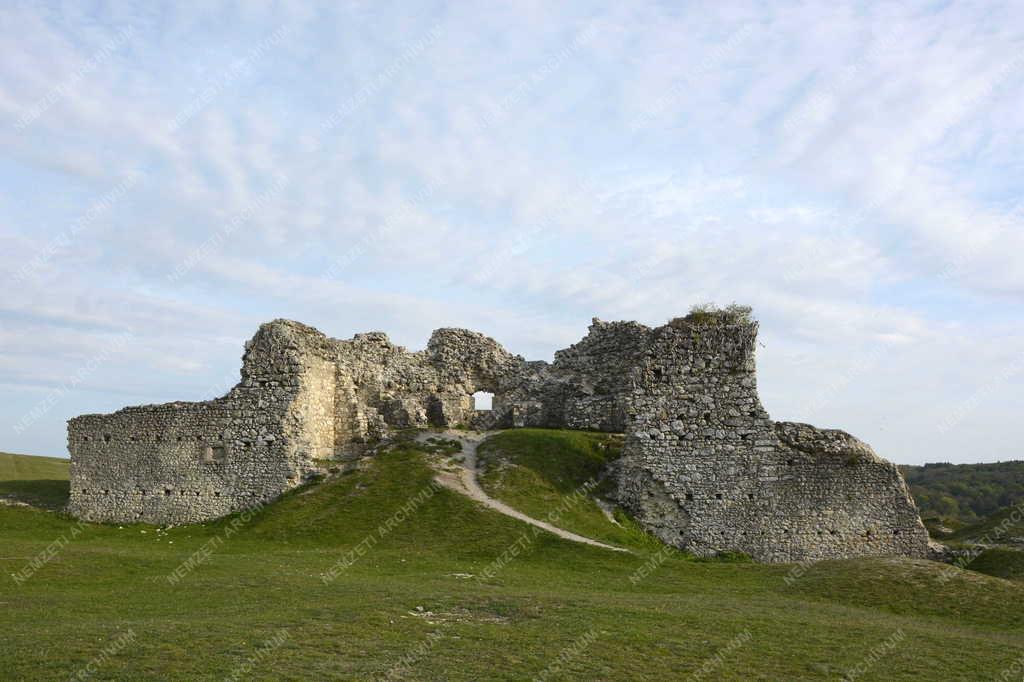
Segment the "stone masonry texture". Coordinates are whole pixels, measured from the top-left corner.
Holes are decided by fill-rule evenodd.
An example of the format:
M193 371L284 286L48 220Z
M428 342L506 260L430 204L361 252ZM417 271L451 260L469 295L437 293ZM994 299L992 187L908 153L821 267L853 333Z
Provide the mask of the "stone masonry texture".
M108 415L85 415L69 420L68 445L72 460L69 512L88 521L176 524L204 521L267 502L321 473L329 462L355 457L394 429L432 425L493 428L529 426L625 432L624 453L614 468L618 502L664 542L702 556L733 550L770 563L874 555L927 556L927 534L898 469L846 432L770 420L757 396L754 357L758 323L728 310L694 313L654 329L634 322L594 322L584 340L556 354L553 363L525 361L478 332L447 328L434 331L424 351L409 352L376 331L340 341L294 321L278 320L262 325L244 351L240 382L222 398L204 402L129 407ZM493 392L493 410L474 410L474 392Z

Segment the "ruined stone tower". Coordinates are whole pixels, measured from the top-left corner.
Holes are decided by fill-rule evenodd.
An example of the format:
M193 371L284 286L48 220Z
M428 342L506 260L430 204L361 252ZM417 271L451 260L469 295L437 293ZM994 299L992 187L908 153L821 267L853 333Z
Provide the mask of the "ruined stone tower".
M868 445L839 430L820 430L810 425L771 421L757 394L754 358L757 324L743 316L719 312L680 318L651 332L646 355L632 376L631 419L617 476L619 501L647 528L665 542L704 556L723 551L741 551L763 561L790 561L891 554L926 556L927 534L897 466L878 457Z
M626 432L625 449L616 469L618 502L665 542L701 554L739 550L765 562L881 554L926 555L928 537L896 466L877 457L868 446L840 431L822 431L806 425L771 422L757 396L753 361L757 324L732 310L691 314L654 330L634 322L594 322L584 340L556 354L554 363L524 361L484 335L461 329L437 329L423 351L408 352L377 331L338 341L300 323L279 320L263 325L246 347L240 381L225 397L206 402L130 407L109 415L86 415L69 420L68 441L72 459L70 512L89 521L180 523L211 519L273 499L317 473L323 460L345 458L395 427L473 425L489 428L531 426ZM492 412L475 411L471 395L481 390L495 394Z

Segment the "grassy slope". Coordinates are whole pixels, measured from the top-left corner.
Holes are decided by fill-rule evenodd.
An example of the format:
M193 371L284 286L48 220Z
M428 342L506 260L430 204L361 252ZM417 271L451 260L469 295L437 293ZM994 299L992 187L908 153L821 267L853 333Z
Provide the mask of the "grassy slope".
M1002 545L985 549L967 564L970 569L1001 578L1024 582L1024 505L1019 504L1012 507L1005 508L975 523L962 527L955 532L943 537L942 541L954 547L969 548L978 543L985 545Z
M503 432L489 438L478 449L481 487L492 496L538 519L548 520L558 526L588 537L624 547L658 549L661 544L648 536L628 518L620 518L620 526L610 523L590 494L584 494L593 485L593 493L599 494L609 488L610 482L603 478L607 465L620 455L622 438L613 435L591 432L532 429L518 429Z
M1016 581L1024 582L1024 550L1007 547L994 547L985 550L968 564L970 569L989 575Z
M1004 508L977 522L963 527L947 537L952 541L967 542L976 541L988 544L995 543L1009 543L1024 540L1024 504Z
M0 453L0 497L27 502L36 506L52 509L60 508L65 504L69 493L68 484L69 460L56 458Z
M160 531L151 527L88 525L74 538L75 523L58 515L20 508L0 508L0 656L3 677L39 679L64 678L100 654L102 647L130 628L135 641L96 665L96 679L222 678L257 655L253 676L267 679L362 678L385 673L405 657L408 679L524 679L541 672L576 641L594 641L548 679L681 679L724 649L730 650L704 679L835 679L898 631L904 640L858 680L993 678L1024 653L1024 587L964 571L945 583L937 579L943 567L920 562L882 560L834 562L814 566L791 584L784 580L793 567L719 562L697 563L672 555L635 585L628 579L654 552L641 547L629 556L530 533L525 526L444 489L424 499L414 513L381 538L377 528L431 483L420 453L404 447L378 458L368 468L287 497L231 532L232 520ZM20 586L8 577L60 536L70 541ZM165 579L185 558L205 545L213 548L209 558L175 585ZM367 552L326 585L320 575L367 538L374 538ZM512 545L523 549L491 578L479 580L454 574L480 574ZM260 646L283 628L288 636L270 653L259 656ZM750 640L730 648L736 635L746 632Z

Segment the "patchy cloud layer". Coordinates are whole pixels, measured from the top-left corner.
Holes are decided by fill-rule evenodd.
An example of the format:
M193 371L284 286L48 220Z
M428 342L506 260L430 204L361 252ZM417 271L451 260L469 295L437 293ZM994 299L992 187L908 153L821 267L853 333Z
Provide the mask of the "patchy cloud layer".
M99 14L67 4L52 8L13 4L0 10L0 171L7 191L0 196L0 257L6 293L0 300L0 449L61 455L66 417L128 404L216 396L236 379L242 343L262 321L279 316L300 319L338 337L376 328L417 349L436 326L460 325L486 332L527 357L542 358L582 336L591 316L658 324L704 300L749 302L762 322L761 391L775 418L845 426L896 462L996 460L1024 456L1011 434L1024 380L1022 151L1024 131L1024 7L1014 2L864 8L860 3L734 3L678 9L633 3L525 3L477 10L464 5L296 4L111 9Z

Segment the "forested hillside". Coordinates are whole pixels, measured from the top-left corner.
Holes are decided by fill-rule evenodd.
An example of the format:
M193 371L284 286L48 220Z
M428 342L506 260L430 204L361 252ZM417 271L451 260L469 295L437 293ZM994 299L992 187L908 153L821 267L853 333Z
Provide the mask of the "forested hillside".
M1011 461L996 463L972 464L959 464L937 463L920 466L900 466L923 518L936 517L965 524L974 522L1000 509L1024 500L1024 461Z

